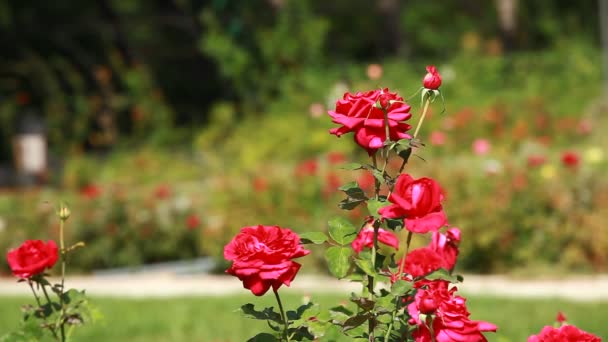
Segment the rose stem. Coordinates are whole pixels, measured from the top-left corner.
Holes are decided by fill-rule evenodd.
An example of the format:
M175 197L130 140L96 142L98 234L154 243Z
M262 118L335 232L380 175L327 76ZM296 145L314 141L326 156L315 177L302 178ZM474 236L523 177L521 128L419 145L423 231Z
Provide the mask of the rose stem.
M401 277L403 273L405 265L406 257L409 251L409 249L412 237L412 232L410 231L408 231L408 235L407 237L405 253L401 261L401 262L399 270L399 277Z
M427 96L423 109L420 120L419 121L413 136L413 138L417 138L416 137L423 122L425 118L430 102L430 96Z
M64 242L64 224L68 217L60 217L60 242L61 264L61 286L59 299L61 308L61 325L60 323L61 340L65 342L65 331L63 319L65 318L64 297L65 268L66 266L66 254ZM65 208L62 204L61 212Z
M282 303L279 295L277 290L273 288L273 291L275 295L281 314L282 319L285 325L284 334L285 341L290 341L290 338L288 332L288 323Z
M40 284L42 288L44 294L46 298L50 309L54 311L51 300L47 292L44 284ZM50 328L51 331L56 340L58 337L55 331L55 328ZM31 288L31 283L30 286ZM33 287L32 290L33 292ZM46 322L46 317L45 320ZM38 301L38 298L37 299ZM40 303L39 304L40 306Z

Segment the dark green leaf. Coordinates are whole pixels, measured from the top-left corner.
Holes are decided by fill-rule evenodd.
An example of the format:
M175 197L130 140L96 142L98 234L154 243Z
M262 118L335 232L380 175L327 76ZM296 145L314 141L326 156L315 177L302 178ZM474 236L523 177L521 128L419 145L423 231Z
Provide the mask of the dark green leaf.
M242 313L245 317L254 319L263 320L268 320L273 321L278 323L282 323L282 319L280 314L275 312L274 311L273 307L268 308L264 308L263 312L255 310L254 305L250 303L244 305L240 308Z
M353 199L349 197L339 202L338 207L344 210L351 210L355 208L362 203L366 201L364 200Z
M332 246L327 249L325 253L325 258L327 261L329 270L332 274L338 278L342 278L346 276L350 268L350 259L353 253L352 249L349 247L340 247Z
M348 197L357 200L366 200L367 198L365 195L364 191L360 188L357 182L350 182L340 187L339 190L345 192Z
M247 342L279 342L280 340L278 338L271 334L267 333L261 333L249 339Z
M354 303L359 307L365 311L369 311L373 309L375 305L375 301L362 297L357 297L356 295L352 294L350 301Z
M316 244L321 244L327 241L328 237L322 232L319 232L315 231L313 232L307 232L299 234L301 241L302 244L307 244L311 243Z
M344 322L343 325L344 331L347 331L355 328L361 325L367 321L372 317L372 314L368 312L360 314L359 314L355 316L351 317Z
M341 217L336 217L328 222L329 227L328 231L331 238L339 244L344 245L351 243L356 237L357 232L355 227L347 220Z

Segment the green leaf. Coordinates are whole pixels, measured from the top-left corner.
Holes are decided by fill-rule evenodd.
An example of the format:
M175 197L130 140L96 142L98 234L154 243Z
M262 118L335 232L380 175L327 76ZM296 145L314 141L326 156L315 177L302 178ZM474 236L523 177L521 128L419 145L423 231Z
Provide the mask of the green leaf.
M350 197L349 197L339 202L338 207L344 210L352 210L365 201L366 200L354 199Z
M366 200L367 198L364 191L360 188L357 182L351 182L344 185L339 188L338 189L346 193L346 195L350 198L358 200Z
M356 258L355 261L356 265L364 272L368 275L375 277L379 276L378 275L373 265L371 260L365 259L360 259Z
M397 280L391 287L391 294L396 295L398 296L403 295L410 291L413 287L413 283L408 281L402 280Z
M373 309L375 305L375 301L362 297L358 297L353 293L351 297L350 301L354 303L359 307L365 311L369 311Z
M439 269L425 276L424 279L431 280L444 280L448 281L452 283L457 283L459 280L458 276L451 275L447 270L443 269Z
M381 218L381 215L377 213L379 209L386 206L391 205L391 203L374 199L370 199L367 203L367 208L370 214L371 215L376 218Z
M367 321L373 316L371 312L367 312L365 313L359 314L355 316L351 317L344 322L342 326L343 326L344 331L347 331L355 328L361 325Z
M246 341L249 342L276 342L280 341L278 338L271 334L267 333L260 333Z
M355 170L365 169L365 167L363 164L357 163L349 163L345 164L340 167L341 169L354 171Z
M302 244L311 244L309 243L317 244L321 244L327 241L328 237L322 232L315 231L313 232L307 232L299 234L301 241Z
M332 274L338 278L344 278L347 274L350 268L350 259L353 253L352 249L349 247L340 247L332 246L327 249L325 253L325 258L327 261L329 270Z
M357 233L356 228L347 220L341 217L337 217L332 219L328 223L329 227L328 231L331 238L339 244L344 245L351 243L356 237Z
M278 323L282 323L282 319L280 314L275 312L274 311L273 307L268 308L264 308L263 312L255 310L254 305L250 303L247 303L240 308L243 315L248 318L262 320L268 320L273 321Z

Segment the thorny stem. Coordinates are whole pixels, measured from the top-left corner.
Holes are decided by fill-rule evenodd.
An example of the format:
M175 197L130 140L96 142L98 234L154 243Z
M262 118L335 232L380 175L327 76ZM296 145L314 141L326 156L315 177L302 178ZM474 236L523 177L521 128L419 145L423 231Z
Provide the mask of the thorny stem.
M381 185L379 180L375 177L374 176L375 192L375 198L378 199L379 197L380 187ZM377 171L377 161L375 152L372 156L372 163L375 171L376 169Z
M273 288L273 291L275 295L280 311L282 319L284 323L285 327L283 334L285 339L285 341L289 342L290 341L290 337L288 333L288 323L286 315L279 295L277 290Z
M50 309L53 310L52 302L49 296L45 286L44 284L41 284L42 289L45 297L46 298ZM55 329L56 327L50 329L55 339L59 339L59 338L56 333ZM63 331L63 324L61 324L62 329L61 330L61 341L65 341L65 337ZM33 287L32 290L33 292Z

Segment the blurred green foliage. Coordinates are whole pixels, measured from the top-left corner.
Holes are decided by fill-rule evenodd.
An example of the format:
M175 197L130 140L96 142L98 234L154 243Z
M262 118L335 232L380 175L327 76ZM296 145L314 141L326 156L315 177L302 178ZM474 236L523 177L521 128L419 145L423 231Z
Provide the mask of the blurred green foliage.
M406 64L397 59L382 64L383 76L373 80L366 77L366 64L352 63L326 69L308 68L299 81L303 90L287 87L281 97L265 105L264 114L255 112L242 116L233 101L218 102L210 111L209 126L198 130L189 153L172 148L145 147L113 154L105 158L82 155L68 159L62 179L63 189L10 194L0 199L0 217L4 228L0 232L0 248L6 249L28 238L51 238L57 234L51 205L64 198L72 207L73 216L68 223L69 241L85 240L87 247L73 264L83 270L208 255L221 259L223 247L242 226L258 224L279 224L300 232L325 229L328 219L341 213L336 204L342 199L337 187L354 179L369 192L374 181L361 172L340 170L341 163L366 161L367 155L353 144L350 135L339 139L327 133L333 125L325 113L344 92L387 86L407 97L419 87L425 64ZM446 209L450 222L464 231L459 268L472 272L583 271L605 271L608 266L605 200L608 186L604 176L607 170L605 109L594 101L600 91L599 77L593 66L598 64L599 52L586 44L574 41L544 52L514 54L507 59L466 52L439 66L444 78L443 90L448 111L440 115L441 103L435 103L419 137L428 145L415 153L426 161L413 157L405 170L416 176L436 177L447 193ZM490 146L488 153L477 156L471 146L478 139L486 139ZM569 150L579 157L577 166L564 164L562 157ZM420 112L420 97L411 98L414 125ZM355 224L367 214L363 207L348 213ZM302 261L313 264L324 262L320 250ZM195 214L201 224L189 229L189 217ZM171 195L166 198L158 188L169 187ZM400 165L388 165L393 174ZM476 60L474 70L469 61Z

